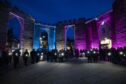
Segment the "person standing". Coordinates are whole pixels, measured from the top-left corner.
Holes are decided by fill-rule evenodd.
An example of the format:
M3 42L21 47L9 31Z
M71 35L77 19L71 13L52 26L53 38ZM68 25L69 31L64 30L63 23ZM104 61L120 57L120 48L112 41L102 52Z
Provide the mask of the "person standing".
M57 60L58 52L56 48L53 52L53 57L55 62L57 62Z
M37 56L36 54L36 62L37 64L40 60L41 52L40 53L39 48L36 52Z
M14 51L13 54L14 67L15 68L17 68L17 66L19 63L20 54L21 54L19 49L18 49Z
M12 51L10 50L8 52L9 62L11 65L12 59Z
M3 59L3 64L8 65L9 63L9 59L8 52L5 48L5 51L4 49L2 53Z
M36 53L35 49L33 49L30 53L31 59L31 63L34 64L35 63Z
M27 49L26 49L24 53L23 52L23 57L24 65L27 66L28 62L29 53Z

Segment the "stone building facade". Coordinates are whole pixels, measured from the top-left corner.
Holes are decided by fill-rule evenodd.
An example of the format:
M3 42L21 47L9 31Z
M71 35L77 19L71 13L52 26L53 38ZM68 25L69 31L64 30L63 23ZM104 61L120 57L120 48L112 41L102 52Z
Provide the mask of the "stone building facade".
M51 38L49 39L50 44L53 45L55 44L56 48L60 50L61 49L67 48L67 35L66 33L70 26L71 27L74 29L74 39L73 48L82 49L99 48L103 47L107 47L111 48L112 47L116 48L118 47L122 47L126 46L126 1L124 0L115 0L114 4L113 2L113 6L112 10L108 11L105 13L95 18L88 20L87 20L83 18L76 20L70 20L59 22L56 25L55 32L56 32L55 36L52 32L56 39L56 41L51 44L52 43L50 39L53 39ZM28 48L29 50L32 49L33 45L33 37L34 25L35 21L32 17L16 8L12 7L7 3L0 3L0 49L4 49L7 45L7 40L8 22L12 17L16 17L18 20L21 26L20 43L21 44L20 48L24 49ZM53 35L49 34L51 35L50 37Z
M80 21L78 20L71 23L68 21L58 23L57 30L57 48L64 48L65 46L65 42L64 42L66 37L65 36L65 25L71 25L71 24L75 25L75 48L82 49L98 48L98 49L102 47L114 48L121 47L125 47L126 45L126 1L124 0L115 0L115 3L114 1L112 10L108 11L105 13L97 17L90 20Z
M6 48L5 47L6 43L5 45L6 41L7 38L6 37L7 31L6 33L7 29L7 23L9 16L8 15L9 11L7 10L9 10L7 5L3 3L1 3L0 6L0 19L1 17L0 22L0 49Z
M67 30L69 26L73 26L74 30L74 37L75 35L74 40L74 48L80 48L78 49L87 48L87 46L85 46L87 42L88 37L85 35L89 35L85 33L87 33L89 32L86 32L87 30L85 23L85 19L79 19L81 20L66 21L57 23L56 28L56 43L57 49L60 49L58 50L62 49L66 49L67 48L66 43L67 36L66 35Z
M114 30L114 36L115 34L114 42L113 46L116 47L121 47L126 46L126 0L116 0L113 5L113 11L112 15L113 13L112 18L113 22L112 23L112 27Z
M2 50L6 48L7 47L8 47L7 39L8 39L7 35L9 27L8 26L9 20L13 18L14 17L17 19L20 25L20 39L19 37L20 43L19 41L20 45L19 47L22 49L32 49L32 41L33 33L34 23L34 19L30 16L27 14L26 14L22 11L16 8L11 6L10 4L3 1L1 1L0 4L0 19L1 17L0 22L0 50Z

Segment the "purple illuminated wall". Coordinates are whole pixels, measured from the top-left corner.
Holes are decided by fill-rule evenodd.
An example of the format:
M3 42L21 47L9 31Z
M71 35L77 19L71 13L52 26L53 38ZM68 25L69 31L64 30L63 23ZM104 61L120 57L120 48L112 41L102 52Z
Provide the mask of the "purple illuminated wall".
M89 21L80 23L78 22L74 24L75 26L75 48L79 49L83 49L98 48L100 47L100 43L102 36L101 37L102 33L102 29L101 29L103 26L105 24L109 31L108 30L109 34L108 32L109 36L108 34L109 37L112 41L112 46L113 48L122 47L126 46L126 0L115 0L115 2L113 6L113 9L105 13L100 16Z
M87 49L88 45L87 42L88 44L87 40L88 42L88 30L87 29L84 21L82 22L77 21L79 22L72 24L73 26L74 24L75 33L74 31L75 36L74 34L75 42L75 48L80 50L83 49ZM65 42L66 42L66 37L67 27L71 25L69 25L68 24L64 26L64 36ZM65 44L64 47L66 47L66 43L65 43L63 44Z
M115 33L114 31L115 35L115 42L113 46L116 48L118 47L122 47L126 46L126 0L116 0L113 6L113 16L112 14L113 18L113 24L112 22L113 26L114 30L115 28Z
M101 38L101 31L102 33L101 29L103 24L107 24L109 26L110 30L110 38L112 41L112 46L113 48L122 47L126 46L126 5L124 8L124 4L122 3L125 3L126 4L126 1L122 0L124 1L117 1L114 6L113 10L111 10L100 16L93 20L88 23L87 22L87 27L90 34L89 37L89 43L91 48L99 48L99 46ZM123 10L123 14L122 12Z
M122 47L126 46L126 16L121 18L116 22L115 27L116 39L116 43L115 47Z
M96 20L97 22L98 36L99 40L99 45L100 43L100 41L102 37L101 38L102 32L101 34L102 30L103 29L101 29L104 24L107 25L105 26L110 28L108 28L109 30L110 37L109 37L112 41L112 47L113 45L113 40L115 39L112 39L116 36L113 34L112 21L111 23L112 19L111 21L112 15L112 10L109 11L97 18L99 19Z
M87 48L98 48L98 50L100 46L101 32L102 32L101 29L102 25L105 23L109 25L110 27L111 28L111 15L112 11L108 11L108 12L96 18L86 22L86 23L88 30L87 32L89 32L87 36L88 37L87 40L87 45L88 43ZM110 37L112 40L115 35L113 34L113 30L114 29L110 29L110 33L111 35L110 36L112 37Z
M85 23L78 23L77 25L76 23L75 30L75 48L80 49L78 50L83 49L87 49L87 41L88 39L87 34L88 36L87 32L88 34L87 29Z
M87 43L91 43L89 45L91 46L88 48L99 48L99 43L98 30L97 25L95 20L92 21L88 23L87 22L87 27L89 31L89 42Z

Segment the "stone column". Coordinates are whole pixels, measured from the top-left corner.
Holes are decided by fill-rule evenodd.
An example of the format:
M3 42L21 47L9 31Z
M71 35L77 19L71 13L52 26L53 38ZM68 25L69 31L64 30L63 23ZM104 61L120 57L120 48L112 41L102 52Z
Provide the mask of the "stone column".
M5 6L5 4L0 3L0 49L2 50L6 47L7 33L7 25L9 17L9 10L7 6Z
M56 31L56 46L58 50L63 49L64 49L65 45L64 46L65 42L65 31L64 27L66 27L62 24L57 24Z

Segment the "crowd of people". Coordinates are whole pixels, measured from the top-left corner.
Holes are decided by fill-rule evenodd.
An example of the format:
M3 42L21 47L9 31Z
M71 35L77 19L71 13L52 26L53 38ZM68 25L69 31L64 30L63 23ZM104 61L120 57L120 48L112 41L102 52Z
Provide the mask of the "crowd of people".
M24 65L27 66L29 62L32 64L36 63L42 60L44 60L50 62L63 62L67 60L68 59L75 57L75 58L82 57L86 57L89 63L90 62L95 62L104 61L108 61L118 64L125 64L126 66L126 47L122 48L120 48L114 49L116 48L106 49L96 49L80 50L76 49L64 50L64 49L57 51L59 50L55 49L50 51L45 50L47 51L40 50L42 49L36 49L38 50L33 49L33 50L29 52L27 49L23 52L20 51L20 49L17 49L12 52L13 51L9 51L5 50L1 52L0 53L0 65L4 65L13 64L15 68L19 65L21 59L22 60L23 60Z
M14 51L10 50L11 51L5 50L1 52L0 53L0 65L4 65L13 64L15 68L19 65L20 61L24 60L23 61L24 65L27 66L29 61L29 59L32 64L36 63L40 61L41 53L39 50L35 51L34 48L30 53L27 49L23 52L22 53L20 49L15 49Z
M27 48L23 53L20 49L10 50L5 50L7 49L3 50L4 51L0 52L0 65L4 65L13 64L15 68L21 63L23 63L20 61L24 61L23 62L26 67L28 64L29 63L33 64L38 62L41 61L45 61L43 60L50 62L64 62L68 57L72 57L73 55L73 50L69 50L69 52L67 49L67 54L65 50L62 50L64 49L58 51L57 49L52 50L50 51L39 49L35 50L34 48L32 51L28 51Z
M83 56L87 57L88 58L88 62L92 62L105 61L109 61L116 64L121 64L126 65L126 47L121 47L119 48L104 49L98 49L100 50L96 49L82 50L80 50L80 55Z

